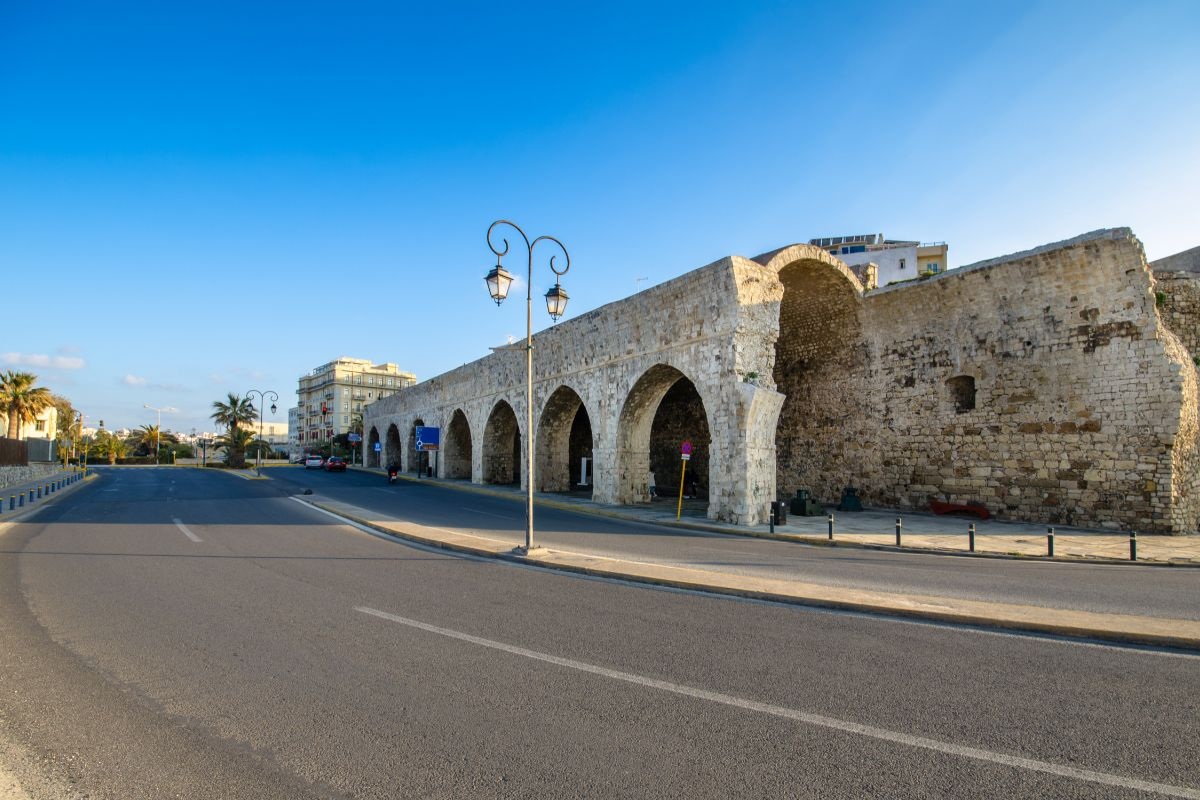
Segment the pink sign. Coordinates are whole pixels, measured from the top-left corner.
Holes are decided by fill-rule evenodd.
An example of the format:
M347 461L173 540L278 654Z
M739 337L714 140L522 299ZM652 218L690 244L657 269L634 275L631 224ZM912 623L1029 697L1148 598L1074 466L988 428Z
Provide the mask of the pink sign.
M686 456L690 456L692 453L693 447L691 442L682 442L682 455Z

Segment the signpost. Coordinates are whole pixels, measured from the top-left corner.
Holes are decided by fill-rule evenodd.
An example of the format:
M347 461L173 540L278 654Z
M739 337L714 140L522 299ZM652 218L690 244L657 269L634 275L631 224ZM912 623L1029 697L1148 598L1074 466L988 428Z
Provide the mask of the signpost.
M353 460L353 445L356 444L361 443L362 439L361 435L357 433L352 432L348 434L347 439L351 446L352 462ZM365 466L365 457L360 457L363 466Z
M691 441L684 441L681 447L681 475L677 508L677 520L680 520L684 488L687 463L691 457L693 448Z
M437 452L440 448L440 428L429 426L415 426L415 447L418 452ZM426 464L428 467L428 455L426 458ZM432 469L430 473L432 477Z

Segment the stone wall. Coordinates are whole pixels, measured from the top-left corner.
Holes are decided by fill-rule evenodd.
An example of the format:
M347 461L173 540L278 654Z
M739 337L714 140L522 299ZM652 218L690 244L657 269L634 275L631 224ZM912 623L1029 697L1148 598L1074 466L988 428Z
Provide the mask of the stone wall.
M867 503L925 510L931 497L984 502L1000 518L1178 533L1195 533L1200 515L1200 467L1194 283L1162 276L1156 285L1138 242L1129 230L1115 228L951 271L923 281L866 291L859 276L820 248L797 244L753 259L732 256L543 331L534 338L535 490L568 491L582 453L593 458L593 499L608 503L646 503L651 468L659 485L678 484L678 441L690 437L701 451L691 464L711 517L746 525L765 521L768 501L806 487L824 502L836 502L843 487L853 484ZM384 442L383 463L414 461L413 424L427 424L444 430L440 474L480 482L522 481L527 414L523 342L368 405L364 427L368 440Z
M1200 272L1161 272L1156 269L1154 275L1156 282L1156 299L1160 316L1164 322L1181 341L1193 358L1200 357Z
M43 479L61 472L61 465L54 463L37 463L26 466L0 466L0 488L5 488Z

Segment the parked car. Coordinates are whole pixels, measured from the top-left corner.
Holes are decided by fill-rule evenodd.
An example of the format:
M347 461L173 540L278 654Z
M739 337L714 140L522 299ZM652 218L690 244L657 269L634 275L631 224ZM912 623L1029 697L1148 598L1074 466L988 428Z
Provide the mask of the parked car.
M324 459L318 455L310 455L304 460L305 469L314 468L321 469L324 465Z
M324 461L324 469L328 471L346 471L347 467L347 463L342 457L332 456Z

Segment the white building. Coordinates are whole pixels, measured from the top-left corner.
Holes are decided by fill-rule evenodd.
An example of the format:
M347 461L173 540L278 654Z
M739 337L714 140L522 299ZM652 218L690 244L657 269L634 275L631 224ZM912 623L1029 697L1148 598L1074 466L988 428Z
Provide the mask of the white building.
M939 273L948 269L948 245L944 242L921 243L917 241L884 239L883 233L875 234L817 238L808 240L810 244L820 247L850 266L860 266L872 262L878 267L877 283L880 287L893 283Z
M356 418L361 416L364 405L390 395L402 388L416 384L416 375L401 370L395 363L375 364L369 360L342 357L319 367L299 379L298 398L295 420L296 446L301 451L313 445L324 444L336 436L350 431Z

